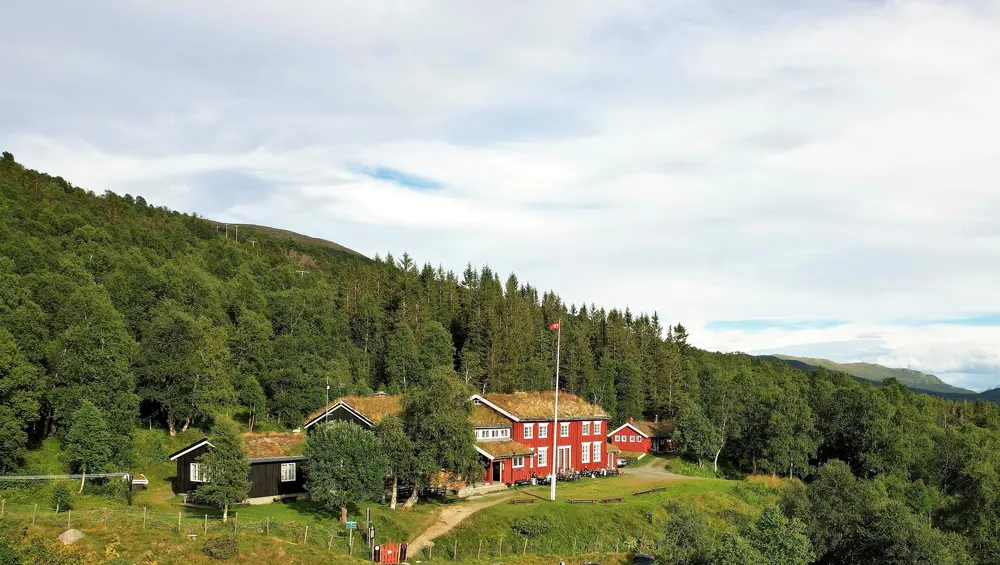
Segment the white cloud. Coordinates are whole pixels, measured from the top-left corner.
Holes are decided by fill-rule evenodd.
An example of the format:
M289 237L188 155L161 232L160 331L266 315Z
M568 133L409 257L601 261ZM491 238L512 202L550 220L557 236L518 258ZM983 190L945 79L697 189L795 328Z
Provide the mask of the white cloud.
M142 194L156 203L232 221L268 224L329 238L371 255L391 249L460 270L469 260L558 291L570 302L590 301L648 311L697 327L719 319L847 319L852 324L810 334L720 335L707 329L693 333L699 346L742 349L856 341L874 331L887 362L966 377L961 361L988 361L1000 338L992 329L952 326L916 331L884 320L955 317L1000 310L995 268L1000 251L1000 194L992 182L1000 176L999 109L1000 2L779 3L583 2L519 5L426 1L385 8L375 3L289 2L238 2L66 6L55 12L24 1L8 8L20 23L7 38L24 57L0 60L0 72L13 87L0 92L0 143L25 163L92 189ZM218 171L238 171L272 187L269 193L220 188L231 204L204 210L198 178ZM357 174L358 165L391 168L439 182L442 189L419 192Z

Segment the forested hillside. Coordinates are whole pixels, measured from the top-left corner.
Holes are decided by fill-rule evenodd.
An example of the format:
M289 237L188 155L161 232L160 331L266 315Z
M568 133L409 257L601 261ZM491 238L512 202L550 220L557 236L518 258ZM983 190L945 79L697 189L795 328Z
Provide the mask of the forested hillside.
M794 366L797 362L808 368L823 367L833 371L843 372L856 377L880 383L887 379L894 378L904 385L916 390L949 394L961 394L976 395L974 391L949 385L936 376L905 368L892 368L870 363L839 363L825 359L793 356L777 354L772 357L788 362Z
M1000 412L994 404L955 402L914 393L893 380L879 388L821 368L808 374L783 364L740 354L708 353L689 346L684 326L626 310L563 303L557 295L484 267L457 274L401 255L367 259L338 246L265 229L241 228L239 243L209 220L156 207L138 196L96 195L60 179L26 169L7 152L0 161L0 470L17 469L31 443L46 437L65 438L75 414L85 414L89 426L125 439L137 425L175 430L208 425L221 413L238 413L247 425L293 426L323 403L327 379L333 396L382 390L405 393L422 388L431 369L446 365L472 390L500 392L552 388L556 334L546 327L562 320L562 387L604 407L618 423L627 418L677 418L677 441L693 464L727 473L767 472L806 479L812 486L789 494L783 511L804 523L820 563L999 563L1000 553ZM130 441L117 441L107 460L109 469L130 465Z

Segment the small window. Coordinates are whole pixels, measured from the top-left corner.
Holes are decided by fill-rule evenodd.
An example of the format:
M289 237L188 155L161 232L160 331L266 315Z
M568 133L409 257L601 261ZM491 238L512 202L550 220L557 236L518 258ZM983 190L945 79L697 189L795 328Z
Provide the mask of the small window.
M592 460L595 462L600 462L602 457L601 454L601 442L593 442L593 455Z
M583 422L582 425L582 435L587 436L585 435L590 435L590 422Z
M510 429L509 428L501 430L501 437L508 438L510 437Z
M515 468L523 468L524 466L524 457L522 456L516 456L512 458L512 467Z
M533 439L534 435L534 424L525 424L523 428L523 439Z
M561 423L560 426L560 436L563 437L568 437L569 435L569 423Z
M615 435L614 438L614 442L620 442L620 435Z
M590 443L583 443L581 449L581 463L590 463Z
M537 463L538 467L547 467L547 448L539 448L538 451Z
M491 430L491 437L493 438L497 438L498 436L498 430L494 429L495 430Z
M594 421L593 424L593 432L596 436L601 434L601 421Z
M548 424L539 424L538 435L539 438L547 438L548 436Z
M291 482L295 481L296 477L296 463L282 463L280 471L281 473L281 482Z
M207 476L206 469L202 463L190 463L190 482L207 482Z

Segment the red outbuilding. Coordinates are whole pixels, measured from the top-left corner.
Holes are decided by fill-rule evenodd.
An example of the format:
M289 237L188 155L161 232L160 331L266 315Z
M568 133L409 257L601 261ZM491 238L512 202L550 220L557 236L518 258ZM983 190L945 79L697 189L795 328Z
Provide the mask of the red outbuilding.
M637 457L651 453L666 453L675 450L675 444L672 435L676 427L675 422L670 420L658 421L636 421L630 418L628 421L609 433L607 437L608 442L620 450L623 457Z

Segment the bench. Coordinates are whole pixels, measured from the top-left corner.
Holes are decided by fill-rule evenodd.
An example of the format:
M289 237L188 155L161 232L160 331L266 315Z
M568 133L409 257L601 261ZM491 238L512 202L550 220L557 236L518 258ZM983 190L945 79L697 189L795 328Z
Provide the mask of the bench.
M196 541L197 539L197 534L187 534L187 538L192 541Z
M614 502L619 503L623 502L623 498L621 497L614 497L610 498L605 498L600 501L603 503L609 503Z
M570 499L566 501L571 504L589 503L592 504L597 502L596 499Z
M531 498L527 499L513 499L509 501L509 504L515 504L513 505L519 504L532 503L536 502L534 498Z
M645 491L641 491L633 493L633 496L647 494L648 494L654 491L651 490L647 490Z

